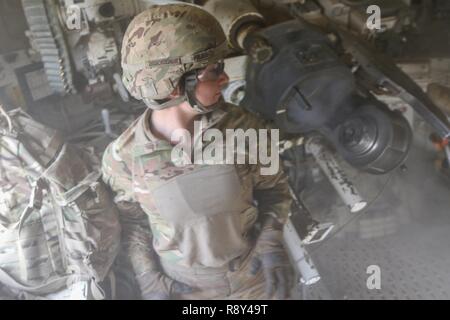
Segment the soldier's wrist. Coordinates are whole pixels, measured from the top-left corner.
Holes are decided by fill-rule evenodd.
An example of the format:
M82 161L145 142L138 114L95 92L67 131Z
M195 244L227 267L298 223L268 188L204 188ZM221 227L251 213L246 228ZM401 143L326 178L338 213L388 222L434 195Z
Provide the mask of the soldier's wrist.
M284 224L283 224L273 212L263 213L262 224L262 230L272 229L273 230L277 230L282 232Z

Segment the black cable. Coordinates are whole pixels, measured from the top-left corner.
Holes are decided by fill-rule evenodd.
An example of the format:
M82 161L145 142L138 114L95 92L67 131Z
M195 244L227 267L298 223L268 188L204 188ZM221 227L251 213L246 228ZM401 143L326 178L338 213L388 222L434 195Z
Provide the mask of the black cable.
M350 218L340 227L334 232L325 239L320 242L315 248L310 251L306 252L310 255L315 252L320 248L326 243L333 238L347 226L351 223L358 218L360 218L367 210L369 208L378 200L383 193L387 186L393 176L394 172L391 172L386 180L386 181L381 188L381 189L374 199L367 204L366 208L360 212L356 214ZM301 261L305 259L306 259L306 255L303 258L298 261Z

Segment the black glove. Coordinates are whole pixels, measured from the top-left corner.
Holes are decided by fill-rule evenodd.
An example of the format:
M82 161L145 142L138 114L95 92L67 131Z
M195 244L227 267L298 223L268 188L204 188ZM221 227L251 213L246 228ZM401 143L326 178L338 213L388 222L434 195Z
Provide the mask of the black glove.
M142 299L147 300L163 300L176 299L178 294L187 294L192 292L193 288L188 285L172 279L161 272L154 271L150 271L136 277L140 287Z
M256 242L254 252L254 256L251 263L251 268L250 272L254 275L262 268L266 284L266 295L267 299L287 299L289 296L293 281L293 273L288 256L284 249L282 239L283 239L282 226L274 223L274 219L266 222Z

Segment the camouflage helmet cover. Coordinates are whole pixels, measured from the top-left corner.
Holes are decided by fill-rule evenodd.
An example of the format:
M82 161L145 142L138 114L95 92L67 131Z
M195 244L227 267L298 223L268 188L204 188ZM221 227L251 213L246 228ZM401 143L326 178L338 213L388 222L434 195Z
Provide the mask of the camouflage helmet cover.
M123 41L121 54L122 58L123 80L124 84L132 96L139 100L143 100L148 105L151 100L167 98L174 90L183 74L195 69L202 68L224 58L227 50L227 43L225 35L218 21L209 13L199 6L185 3L172 3L151 7L134 18L126 30Z

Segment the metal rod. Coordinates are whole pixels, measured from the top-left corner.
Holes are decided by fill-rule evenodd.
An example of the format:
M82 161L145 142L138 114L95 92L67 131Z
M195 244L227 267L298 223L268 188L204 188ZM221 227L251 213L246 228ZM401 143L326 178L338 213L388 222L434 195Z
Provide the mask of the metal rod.
M285 244L289 252L294 263L295 267L301 276L300 282L307 285L312 285L320 280L320 276L312 260L305 249L299 236L295 228L290 219L289 218L285 225L283 235Z
M351 212L354 213L363 209L368 204L362 198L351 181L346 176L344 171L339 166L335 158L325 147L320 144L320 139L316 138L312 138L306 142L306 150L313 155L324 173L345 204L349 207Z

